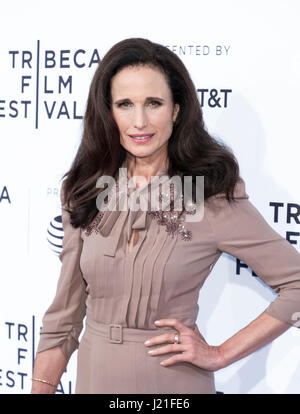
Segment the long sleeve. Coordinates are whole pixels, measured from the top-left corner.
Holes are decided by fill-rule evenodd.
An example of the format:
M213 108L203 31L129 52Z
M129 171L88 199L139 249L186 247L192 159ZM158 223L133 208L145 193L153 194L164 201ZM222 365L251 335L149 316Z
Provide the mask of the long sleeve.
M62 208L62 221L64 233L63 242L63 248L59 256L62 265L60 275L57 286L56 294L52 303L44 315L43 320L43 326L40 334L40 338L37 353L53 347L60 346L64 355L68 361L71 355L78 347L78 338L82 329L86 308L85 304L87 295L86 290L86 284L82 276L80 268L80 259L83 241L81 237L81 229L73 227L70 222L70 214L64 209L63 188L62 184L60 197Z
M207 215L219 250L230 254L246 263L258 276L262 280L278 294L274 301L266 308L266 312L272 316L290 325L299 327L297 321L300 309L300 255L293 246L273 229L250 201L245 189L244 179L240 179L235 188L236 204L230 204L221 193L208 199L207 207Z

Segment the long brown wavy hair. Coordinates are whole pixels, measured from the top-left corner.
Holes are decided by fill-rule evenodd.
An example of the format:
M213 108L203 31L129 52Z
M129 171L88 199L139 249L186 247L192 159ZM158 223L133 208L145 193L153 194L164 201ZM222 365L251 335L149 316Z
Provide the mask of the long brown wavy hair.
M143 38L129 38L119 42L110 49L99 63L91 83L84 118L84 125L82 138L75 157L69 170L63 175L64 201L65 207L70 213L70 219L74 228L80 227L84 228L89 225L98 212L96 204L96 197L102 189L96 188L96 181L102 175L114 176L122 165L126 157L126 150L120 145L120 133L111 112L111 78L124 67L131 66L145 65L159 69L165 76L172 93L173 101L181 106L168 142L169 178L177 174L182 178L186 175L192 176L193 185L197 176L204 176L204 199L221 192L225 193L226 199L230 202L234 200L233 193L235 185L239 177L239 168L238 163L230 148L224 143L211 136L205 128L202 112L195 87L187 70L180 58L166 47Z

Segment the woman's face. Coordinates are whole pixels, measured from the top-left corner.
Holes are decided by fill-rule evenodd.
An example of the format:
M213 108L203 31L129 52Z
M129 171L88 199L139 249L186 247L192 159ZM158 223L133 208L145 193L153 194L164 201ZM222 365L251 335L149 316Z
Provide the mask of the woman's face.
M171 91L163 74L157 69L153 69L147 66L138 66L134 67L126 67L121 70L112 78L111 83L112 113L120 132L120 142L126 151L136 157L149 158L149 162L153 161L158 158L167 156L167 145L173 129L173 122L176 118L179 110L179 104L173 105L172 96ZM146 137L138 139L137 135Z

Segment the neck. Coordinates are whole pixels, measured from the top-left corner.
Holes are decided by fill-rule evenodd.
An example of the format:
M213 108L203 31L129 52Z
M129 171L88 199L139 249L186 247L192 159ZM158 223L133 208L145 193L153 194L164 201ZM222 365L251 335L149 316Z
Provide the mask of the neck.
M127 157L123 164L122 168L127 168L127 173L128 179L135 176L141 176L148 181L148 184L151 180L151 176L154 176L163 171L167 170L169 165L168 160L164 159L165 160L158 160L152 163L146 162L144 160L140 160L136 158L131 159Z

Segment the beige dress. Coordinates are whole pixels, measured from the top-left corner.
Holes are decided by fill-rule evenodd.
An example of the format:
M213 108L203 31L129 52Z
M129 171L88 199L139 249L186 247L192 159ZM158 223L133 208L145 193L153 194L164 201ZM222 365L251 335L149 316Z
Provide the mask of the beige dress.
M76 393L133 393L164 393L189 394L216 393L214 373L200 368L188 362L177 363L165 368L159 363L175 353L149 357L144 341L165 331L175 332L173 328L156 328L153 321L163 318L176 318L191 329L195 328L198 311L198 295L202 286L223 251L238 258L248 265L262 280L280 295L265 309L272 316L291 325L295 323L292 315L300 310L300 255L293 246L270 227L248 198L244 182L241 178L235 188L236 204L229 204L222 193L205 200L203 220L196 222L182 221L168 212L166 218L143 211L112 211L100 212L88 229L75 229L71 226L68 213L62 207L62 215L64 232L63 249L60 255L62 266L55 298L44 316L38 352L54 347L59 345L68 361L74 349L78 349ZM78 339L86 315L86 327L79 344ZM157 177L164 175L164 170Z

